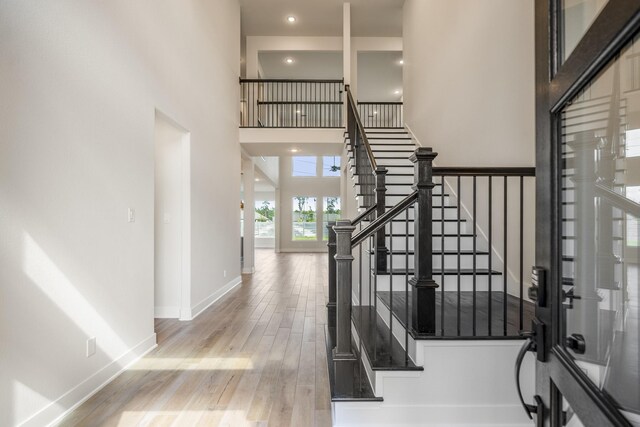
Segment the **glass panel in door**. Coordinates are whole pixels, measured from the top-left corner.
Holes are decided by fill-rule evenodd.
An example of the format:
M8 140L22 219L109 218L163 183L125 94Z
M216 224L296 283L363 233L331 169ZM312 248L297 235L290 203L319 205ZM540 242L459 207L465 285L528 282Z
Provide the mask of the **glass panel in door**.
M640 258L638 253L640 205L640 69L637 58L640 51L640 42L637 38L578 95L564 109L561 114L562 180L562 231L563 320L566 333L565 347L570 351L576 363L596 385L611 396L628 419L640 426L639 285L639 270Z

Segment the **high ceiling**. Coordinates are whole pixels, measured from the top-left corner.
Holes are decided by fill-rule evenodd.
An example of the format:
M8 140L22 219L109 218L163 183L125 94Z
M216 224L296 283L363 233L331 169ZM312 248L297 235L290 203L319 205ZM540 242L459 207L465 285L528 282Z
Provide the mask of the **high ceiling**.
M342 28L343 0L240 0L241 6L242 31L244 35L255 36L342 36ZM405 0L350 0L351 6L351 36L361 36L400 37L402 33L402 6ZM296 22L292 25L285 20L290 15L296 17Z

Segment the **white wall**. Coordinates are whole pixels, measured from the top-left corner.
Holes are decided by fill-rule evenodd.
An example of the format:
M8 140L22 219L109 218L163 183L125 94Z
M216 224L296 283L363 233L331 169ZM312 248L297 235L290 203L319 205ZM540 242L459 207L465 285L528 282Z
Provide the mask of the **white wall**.
M183 270L189 266L183 266L183 239L189 238L186 232L189 228L184 219L189 212L183 213L183 202L188 195L183 178L189 171L186 164L189 160L189 156L183 156L188 150L189 141L188 134L160 114L156 114L155 129L155 199L154 284L154 312L156 318L180 318L183 277Z
M292 201L294 196L310 196L316 198L317 211L322 211L322 198L328 196L341 197L341 177L322 177L320 167L318 177L292 177L292 157L283 155L280 159L280 204L277 214L279 218L280 248L281 252L325 252L327 242L322 240L322 212L318 212L316 232L319 239L315 241L292 241ZM318 162L322 163L322 156L318 156Z
M342 37L300 37L278 36L246 36L246 74L249 79L258 78L259 63L257 54L261 51L343 51Z
M433 146L439 154L437 161L440 165L491 166L534 166L535 95L534 90L534 27L533 0L487 0L472 2L464 0L407 0L404 6L403 36L404 62L404 87L405 120L424 146Z
M46 425L126 364L156 344L153 322L154 228L154 111L161 110L191 133L192 244L192 306L195 312L207 305L228 282L239 275L239 225L240 151L238 144L239 7L236 0L136 1L113 0L108 2L11 0L0 2L0 204L0 425L11 426L28 420L27 425ZM98 352L91 359L84 356L87 337L97 337ZM128 207L136 210L136 222L127 223Z
M404 107L405 122L423 146L431 146L438 154L435 163L439 166L535 166L534 17L534 0L487 0L472 2L461 0L406 0L403 11ZM519 273L519 215L518 182L509 181L508 220L509 286L514 285ZM524 279L529 282L529 270L534 261L534 182L530 180L525 184ZM502 225L504 208L501 178L494 180L492 245L499 261L504 257ZM487 178L478 178L478 189L478 232L482 238L487 235ZM464 216L469 218L472 210L471 181L463 182L462 207ZM455 180L451 180L449 192L456 196ZM499 262L493 269L503 269Z

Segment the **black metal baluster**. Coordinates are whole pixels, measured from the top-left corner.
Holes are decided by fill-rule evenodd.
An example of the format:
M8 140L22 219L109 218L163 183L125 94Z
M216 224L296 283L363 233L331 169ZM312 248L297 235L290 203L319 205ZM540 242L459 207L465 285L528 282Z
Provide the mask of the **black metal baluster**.
M507 333L507 300L508 264L508 207L508 177L504 175L504 219L503 217L504 225L504 240L503 249L504 253L503 276L503 332L506 337Z
M473 220L473 226L472 230L473 240L473 299L472 305L473 317L472 326L473 336L476 336L476 290L477 285L476 280L476 229L476 177L474 174L473 179Z
M492 336L492 307L493 303L492 298L492 276L493 278L492 269L492 212L492 176L488 176L488 253L489 251L488 258L488 336Z
M408 288L409 284L409 207L405 211L405 363L408 364L408 345L409 315L409 292Z
M389 222L390 237L389 252L390 256L389 277L389 288L390 292L389 307L389 337L390 335L389 347L391 350L393 342L393 272L393 240L394 234L393 225L393 221Z
M445 180L445 176L441 176L441 185L440 189L441 195L441 233L441 280L440 287L441 305L440 309L441 321L441 335L445 336L445 273L445 246L444 229L446 221L445 222L444 196ZM415 223L414 225L414 234L415 232ZM414 255L414 263L415 261L415 253Z
M457 333L459 337L461 334L461 270L460 268L461 258L460 254L461 250L461 219L460 215L461 197L461 177L459 174L457 177L457 208L456 206L457 214Z
M524 234L523 230L524 226L524 176L520 176L520 242L519 277L519 285L520 289L519 302L519 330L522 330L524 321L523 304L524 291L523 288L523 278L524 272L523 268Z

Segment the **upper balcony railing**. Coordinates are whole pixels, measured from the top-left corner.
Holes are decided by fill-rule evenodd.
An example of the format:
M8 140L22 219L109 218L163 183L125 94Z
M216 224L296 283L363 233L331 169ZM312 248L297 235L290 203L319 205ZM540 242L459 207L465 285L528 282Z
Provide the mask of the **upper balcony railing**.
M401 128L404 126L403 119L403 102L364 102L358 101L358 111L364 127L367 128Z
M240 127L250 128L343 128L343 80L297 80L275 79L240 79L241 112Z

